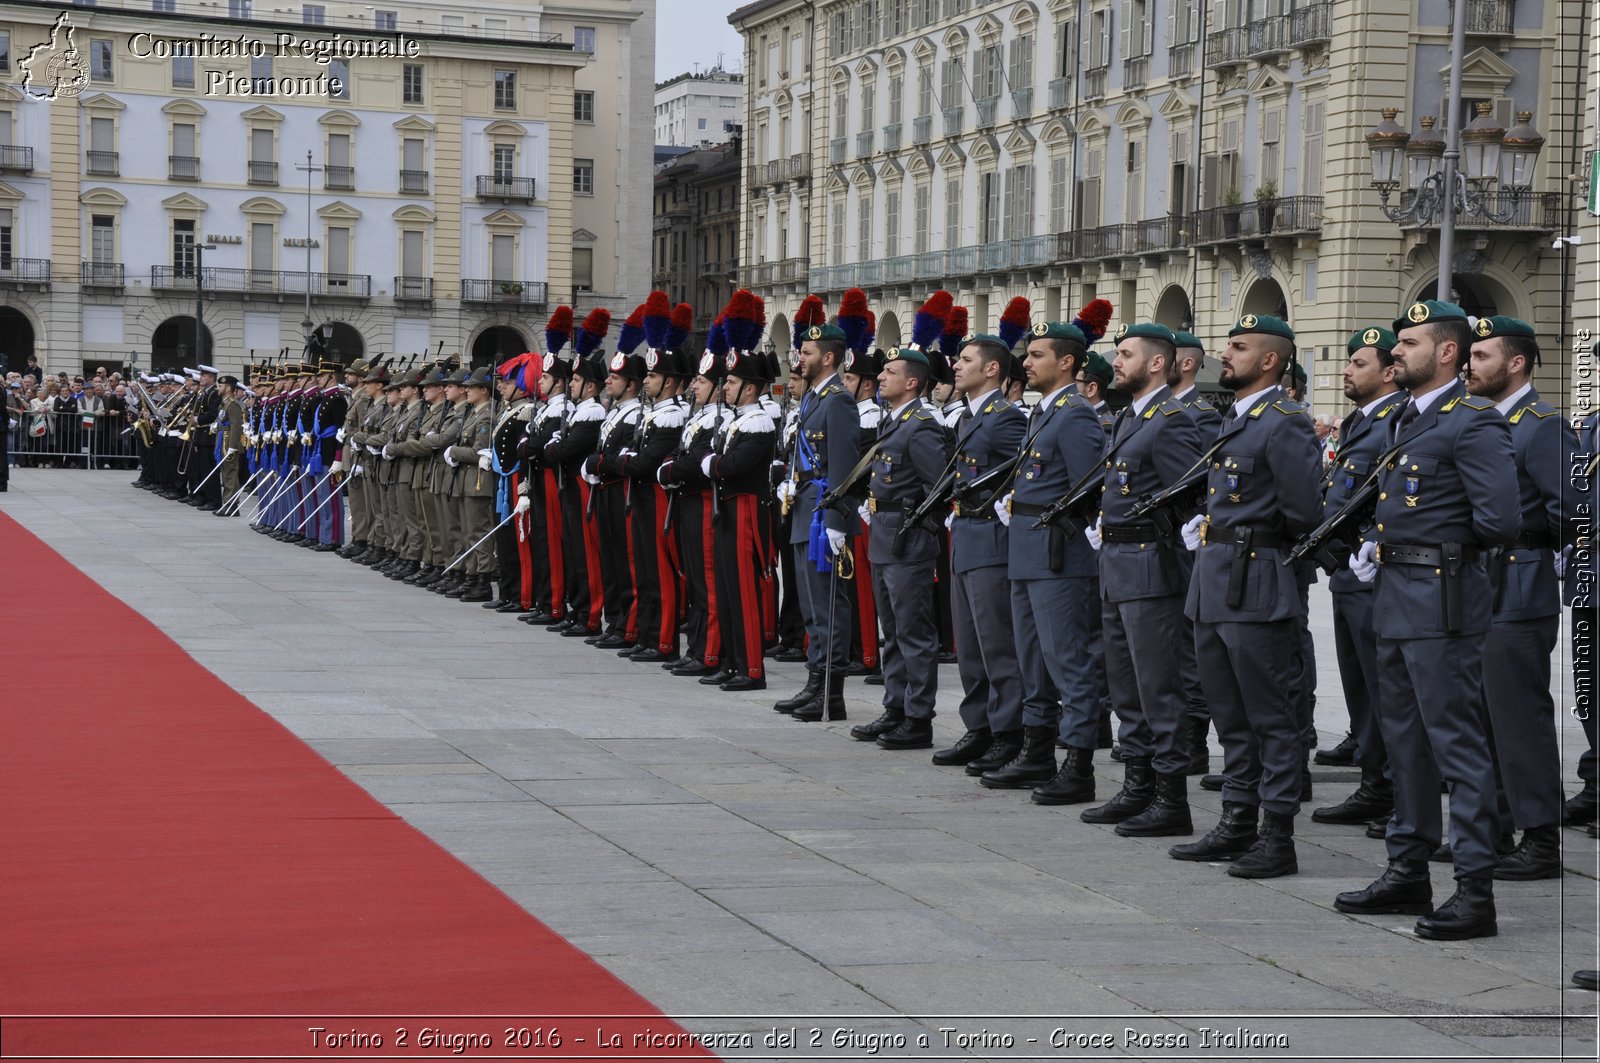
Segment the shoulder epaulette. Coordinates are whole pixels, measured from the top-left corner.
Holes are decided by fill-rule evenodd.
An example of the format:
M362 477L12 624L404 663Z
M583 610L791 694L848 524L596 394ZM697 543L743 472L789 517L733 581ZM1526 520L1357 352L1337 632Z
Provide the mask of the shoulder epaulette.
M585 404L581 404L574 410L571 420L577 422L602 421L606 414L605 410L597 404L590 404L585 409Z
M901 416L900 420L916 419L922 421L938 419L934 411L925 406L917 406Z
M1276 404L1265 402L1259 403L1248 412L1247 417L1253 419L1258 419L1269 407Z
M1194 399L1185 404L1191 408L1196 408L1215 411L1215 408L1205 396L1197 393Z
M686 416L683 407L677 404L670 404L651 412L651 424L667 427L679 427L684 423Z
M515 419L524 422L529 421L533 415L534 409L533 404L529 403L515 410L514 415Z
M1510 419L1510 423L1516 424L1522 415L1529 414L1539 419L1543 419L1555 415L1557 411L1546 402L1541 399L1520 408Z
M730 434L735 431L775 432L776 428L770 416L763 411L758 409L736 420L730 428Z
M1471 409L1480 410L1493 409L1496 404L1485 398L1473 395L1461 395L1442 406L1440 411L1441 415L1449 412L1458 404Z
M1272 402L1272 408L1281 413L1288 414L1294 414L1305 413L1306 409L1302 404L1290 399L1280 399ZM1252 416L1254 416L1254 411L1252 411Z
M1184 404L1175 399L1166 398L1152 408L1159 409L1163 416L1170 416L1181 411L1186 410Z

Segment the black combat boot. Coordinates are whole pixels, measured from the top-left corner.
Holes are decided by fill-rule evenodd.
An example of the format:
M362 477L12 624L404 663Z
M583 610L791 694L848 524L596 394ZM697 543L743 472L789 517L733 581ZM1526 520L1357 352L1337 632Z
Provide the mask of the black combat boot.
M1210 721L1208 717L1199 717L1189 716L1187 720L1187 732L1189 740L1189 760L1186 775L1197 775L1204 776L1209 770L1209 762L1210 758L1208 740Z
M1198 841L1172 847L1168 854L1175 859L1189 861L1216 861L1231 860L1248 851L1257 841L1258 810L1256 806L1224 801L1220 819L1215 827Z
M1349 914L1426 914L1432 911L1432 896L1428 862L1424 860L1401 858L1391 861L1379 878L1362 890L1341 893L1336 896L1334 906L1337 911Z
M1564 803L1563 825L1582 825L1595 821L1600 808L1600 791L1595 780L1587 780L1579 792Z
M1310 767L1310 762L1309 758L1302 762L1301 783L1299 798L1300 804L1309 803L1313 798L1313 782Z
M1349 766L1354 764L1357 750L1357 744L1354 734L1348 732L1343 740L1330 750L1318 750L1313 758L1317 765L1335 766Z
M1155 777L1149 757L1123 757L1124 784L1108 803L1080 812L1080 820L1091 823L1120 823L1145 811L1155 800Z
M1447 901L1431 913L1420 918L1416 924L1417 937L1435 940L1462 940L1497 935L1496 913L1493 895L1493 877L1488 872L1460 877L1457 881L1457 890Z
M1024 739L1024 731L1020 728L1013 731L997 732L993 734L991 743L986 752L968 762L964 770L967 775L976 777L1007 764L1021 752Z
M1009 789L1030 788L1049 781L1057 774L1055 752L1056 724L1025 726L1022 746L1017 756L1007 763L981 775L979 781L984 787L994 789Z
M905 720L904 708L900 706L886 706L881 716L870 722L858 725L851 729L850 734L853 739L864 742L874 742L879 736L894 730Z
M906 717L892 730L879 735L876 744L881 748L891 750L905 750L931 748L933 743L931 719Z
M1187 774L1156 774L1156 800L1143 812L1116 825L1115 832L1119 835L1130 837L1183 836L1194 833L1190 809L1187 799Z
M1227 872L1230 876L1255 879L1280 877L1298 873L1298 864L1293 839L1294 816L1262 810L1260 828L1255 845L1236 859Z
M954 766L965 765L987 753L993 742L992 732L987 727L966 731L960 739L951 747L935 752L931 759L933 764L940 766Z
M824 677L822 672L808 672L804 688L799 692L789 698L776 702L773 707L775 711L782 713L790 713L820 697L823 687Z
M804 722L816 722L824 719L824 713L829 721L843 720L847 718L843 689L846 677L841 671L836 671L827 677L828 681L827 693L825 698L820 694L807 704L795 709L792 714L793 719Z
M1313 810L1312 817L1315 822L1337 824L1362 824L1376 819L1387 818L1394 810L1393 785L1379 772L1363 768L1361 782L1352 795L1339 804Z
M1562 873L1560 832L1556 825L1525 829L1521 843L1510 853L1504 856L1493 871L1494 879L1524 881L1560 877Z
M484 603L491 600L490 582L487 576L479 575L471 580L459 598L463 603Z
M1067 746L1064 758L1056 775L1043 785L1034 789L1031 796L1032 803L1043 805L1057 805L1083 803L1094 800L1095 794L1095 779L1093 771L1093 749Z

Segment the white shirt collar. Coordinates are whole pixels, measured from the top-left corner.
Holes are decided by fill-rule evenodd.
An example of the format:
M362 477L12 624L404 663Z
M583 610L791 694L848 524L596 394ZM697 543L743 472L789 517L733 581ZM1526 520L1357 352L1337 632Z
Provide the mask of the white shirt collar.
M1059 387L1047 395L1043 396L1039 401L1036 408L1041 410L1047 408L1053 401L1059 397L1071 387L1071 383Z
M1395 392L1387 392L1360 408L1364 419L1371 416L1379 405L1391 399Z
M1190 386L1181 392L1175 393L1173 397L1180 401L1197 389L1197 385L1191 384Z
M1503 416L1508 416L1510 412L1532 388L1532 384L1530 380L1510 396L1495 405Z
M1418 415L1424 413L1438 396L1445 390L1452 386L1456 381L1452 379L1439 387L1420 395L1412 395L1410 401L1416 406Z
M922 401L919 397L914 396L898 406L888 409L888 415L891 419L896 418L907 409L913 407Z
M993 388L988 391L974 398L967 399L967 403L969 412L976 416L981 408L991 397L1000 394L1000 388Z
M1135 418L1141 416L1158 394L1161 389L1158 387L1140 398L1133 400L1132 405L1132 412L1131 416Z
M1233 405L1233 410L1235 418L1243 417L1247 411L1274 391L1281 390L1281 385L1274 385L1237 399Z
M835 372L817 382L810 390L813 392L819 393L830 383L838 379L838 374Z

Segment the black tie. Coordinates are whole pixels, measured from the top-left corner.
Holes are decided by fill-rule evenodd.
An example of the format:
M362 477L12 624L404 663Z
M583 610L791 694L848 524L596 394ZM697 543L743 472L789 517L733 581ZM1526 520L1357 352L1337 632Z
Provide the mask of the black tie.
M1230 405L1226 414L1222 417L1221 426L1221 431L1225 432L1230 428L1237 418L1237 407Z
M957 419L955 433L958 439L962 435L965 429L970 422L973 416L970 406L965 406Z
M1340 426L1338 441L1333 454L1333 460L1337 461L1340 454L1346 445L1354 429L1364 421L1365 415L1361 409L1357 409L1345 418Z
M1419 408L1415 401L1407 401L1403 410L1396 422L1394 438L1397 442L1410 425L1416 420L1420 413Z

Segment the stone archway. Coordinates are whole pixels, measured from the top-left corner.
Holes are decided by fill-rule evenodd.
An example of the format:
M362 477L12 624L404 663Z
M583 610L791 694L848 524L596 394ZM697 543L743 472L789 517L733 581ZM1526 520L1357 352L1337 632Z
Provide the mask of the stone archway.
M768 333L768 340L774 351L778 353L781 361L789 358L792 347L792 331L789 320L785 314L779 313L772 318Z
M1251 314L1276 316L1288 321L1288 311L1285 293L1276 280L1268 278L1255 281L1248 289L1240 310L1240 315Z
M1519 317L1517 300L1503 285L1493 278L1483 274L1456 275L1452 277L1452 300L1472 317L1487 317L1503 314ZM1438 278L1434 276L1421 287L1413 301L1419 301L1438 298L1437 289Z
M36 355L36 334L32 323L26 315L14 307L0 306L0 359L4 364L0 369L19 372L26 367L28 355Z
M329 322L312 333L310 354L318 360L329 359L346 367L364 355L365 346L364 339L358 330L345 322Z
M475 369L482 366L492 366L531 349L525 336L518 329L504 325L494 325L486 328L474 339L471 348L470 367Z
M884 311L878 320L875 346L886 351L894 347L900 346L902 342L901 329L898 317L893 311Z
M1174 284L1168 286L1161 294L1156 303L1153 315L1153 320L1176 331L1188 331L1193 323L1191 302L1186 291L1180 285Z
M191 316L177 316L166 319L155 330L151 339L151 365L154 372L173 371L202 364L213 364L213 338L209 327L203 328L202 349L197 355L195 348L195 318Z

